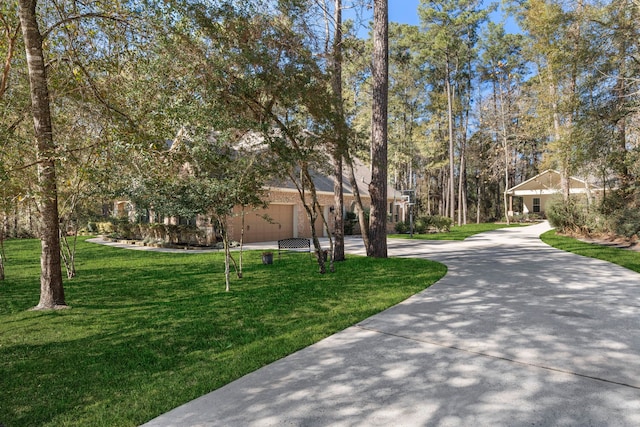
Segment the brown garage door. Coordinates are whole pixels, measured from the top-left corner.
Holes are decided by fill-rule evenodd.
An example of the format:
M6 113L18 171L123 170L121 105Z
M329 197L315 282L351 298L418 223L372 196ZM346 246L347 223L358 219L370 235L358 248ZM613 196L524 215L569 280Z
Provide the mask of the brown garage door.
M246 213L245 218L245 232L244 241L248 243L255 242L273 241L285 238L293 237L293 205L276 205L272 204L266 209L253 210ZM263 216L268 215L270 221L267 221Z

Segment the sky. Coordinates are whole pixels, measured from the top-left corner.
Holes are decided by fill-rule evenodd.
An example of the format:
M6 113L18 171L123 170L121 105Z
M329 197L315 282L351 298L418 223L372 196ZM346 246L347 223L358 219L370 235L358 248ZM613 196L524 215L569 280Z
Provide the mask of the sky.
M414 25L418 25L420 24L417 10L420 0L388 0L389 14L389 21L405 24ZM520 32L514 20L511 18L506 21L506 31L509 33L513 33ZM497 23L503 19L503 13L499 10L490 15L490 20ZM367 37L368 31L364 28L359 35L362 37ZM372 19L373 10L370 10L371 15L370 19ZM348 13L346 13L344 18L349 18ZM488 3L490 1L484 0Z
M389 0L389 21L394 22L413 25L419 25L419 20L417 10L420 2L419 0Z

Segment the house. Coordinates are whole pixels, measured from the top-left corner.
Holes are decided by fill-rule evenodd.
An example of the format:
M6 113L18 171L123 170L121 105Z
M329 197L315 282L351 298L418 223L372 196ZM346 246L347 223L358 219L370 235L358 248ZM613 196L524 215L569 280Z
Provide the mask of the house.
M561 175L558 171L552 170L547 170L507 190L506 193L509 198L509 216L513 216L513 198L518 197L522 198L523 209L522 214L529 214L544 215L546 209L549 203L555 196L560 195L562 190L561 183ZM569 177L569 195L583 195L589 198L593 192L601 192L602 188L593 185L584 180L573 177Z
M292 182L271 183L267 188L267 209L246 209L244 213L244 241L248 243L253 242L273 241L285 238L296 237L311 238L311 227L304 207L298 192ZM333 177L313 171L314 182L320 204L331 231L334 225L333 214L335 207L333 188L334 184ZM396 223L405 220L407 206L402 200L402 194L389 185L387 191L388 218L387 227L388 232L393 232ZM370 168L358 161L355 166L355 174L359 193L366 210L370 206L371 200L368 189L368 185L371 179ZM352 212L357 213L354 193L354 189L350 184L346 170L343 174L344 207L346 212ZM242 228L242 211L240 207L234 207L234 214L229 221L229 233L232 239L239 241ZM321 237L327 237L327 231L319 217L316 223L316 234ZM357 225L354 233L360 233Z
M273 241L293 237L311 237L311 228L307 214L297 190L291 181L271 182L265 187L267 208L235 207L227 225L231 240L240 241L241 237L245 243ZM196 218L159 218L152 212L146 212L141 215L137 213L142 222L161 223L172 225L196 226L203 232L207 244L216 243L216 232L208 217L202 214ZM330 229L333 233L334 221L334 178L318 172L312 172L319 202ZM396 223L405 220L408 213L408 207L400 192L389 185L387 189L388 213L387 232L394 232ZM354 171L356 178L358 190L365 209L369 208L371 201L368 186L371 180L370 168L357 160ZM346 169L343 173L344 211L357 213L354 193L354 189L350 183ZM114 202L113 216L128 217L132 222L136 219L135 208L128 200L119 200ZM327 233L320 217L316 222L316 236L326 237ZM359 234L359 226L355 224L354 234Z

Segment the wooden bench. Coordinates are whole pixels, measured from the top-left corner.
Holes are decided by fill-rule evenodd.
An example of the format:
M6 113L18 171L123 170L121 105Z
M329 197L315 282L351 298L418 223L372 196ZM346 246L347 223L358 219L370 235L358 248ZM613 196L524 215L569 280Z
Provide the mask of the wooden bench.
M284 251L307 252L311 255L311 250L310 239L304 238L288 238L284 239L278 240L278 258L280 259L281 252Z

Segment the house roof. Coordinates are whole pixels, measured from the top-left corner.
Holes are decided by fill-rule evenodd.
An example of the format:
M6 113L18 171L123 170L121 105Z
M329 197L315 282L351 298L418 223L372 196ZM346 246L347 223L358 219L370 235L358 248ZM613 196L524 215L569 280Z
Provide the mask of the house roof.
M557 171L549 169L515 186L508 189L506 193L511 195L518 196L532 195L555 194L561 192L561 174ZM601 188L591 184L584 180L574 177L569 177L570 194L577 194L589 191L599 191Z
M354 163L354 172L359 193L363 197L370 197L368 185L371 181L371 172L369 167L359 160L355 158ZM316 189L317 193L329 193L333 194L334 188L334 180L332 176L313 170L309 173L311 173ZM350 182L347 166L343 167L343 190L345 195L354 195L354 189ZM291 190L296 190L295 185L290 180L273 182L269 185L273 188ZM387 199L402 199L402 193L394 189L392 186L388 185L387 190Z

